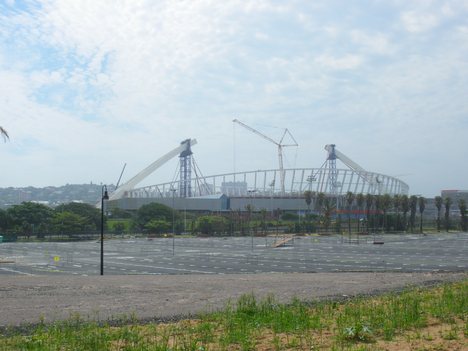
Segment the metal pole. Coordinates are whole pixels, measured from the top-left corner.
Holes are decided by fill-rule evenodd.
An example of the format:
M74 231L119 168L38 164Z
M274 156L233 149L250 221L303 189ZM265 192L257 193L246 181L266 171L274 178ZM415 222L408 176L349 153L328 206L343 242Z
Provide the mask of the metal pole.
M252 195L257 191L255 190L248 190L248 191L250 198L250 204L248 213L249 217L249 229L251 236L251 249L253 252L254 248L254 243L252 226L251 219L252 221L253 206L253 202Z
M175 219L174 198L176 189L175 188L171 188L172 194L172 245L173 257L175 254Z
M109 198L107 189L106 185L102 185L101 202L101 234L100 261L100 276L104 275L104 200L108 200Z
M104 273L104 197L102 194L101 201L101 236L100 241L101 239L100 252L100 275L102 276Z

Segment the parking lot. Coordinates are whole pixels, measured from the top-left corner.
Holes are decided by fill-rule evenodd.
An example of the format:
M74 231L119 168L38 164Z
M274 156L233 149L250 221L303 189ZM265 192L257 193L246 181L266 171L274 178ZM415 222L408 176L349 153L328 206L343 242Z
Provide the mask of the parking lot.
M283 237L178 238L132 238L105 240L104 270L106 275L139 274L147 275L188 274L270 273L291 272L452 272L468 271L468 233L445 233L425 235L389 235L352 237L350 241L347 236L304 236L296 237L284 246L273 248L273 244ZM95 241L61 243L47 242L22 243L0 243L0 275L98 275L100 266L100 241Z

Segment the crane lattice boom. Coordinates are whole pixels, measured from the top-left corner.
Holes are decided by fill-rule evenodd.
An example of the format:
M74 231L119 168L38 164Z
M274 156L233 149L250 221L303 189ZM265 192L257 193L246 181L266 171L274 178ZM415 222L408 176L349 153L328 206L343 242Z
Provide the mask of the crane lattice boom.
M255 129L245 124L237 119L234 119L233 122L238 124L250 131L258 135L272 143L276 145L278 149L278 156L279 164L281 193L283 194L285 193L285 189L284 178L285 180L283 161L283 154L282 147L298 146L297 142L287 128L285 128L282 136L279 142L278 142ZM294 144L282 144L283 141L286 135L289 135L294 142Z

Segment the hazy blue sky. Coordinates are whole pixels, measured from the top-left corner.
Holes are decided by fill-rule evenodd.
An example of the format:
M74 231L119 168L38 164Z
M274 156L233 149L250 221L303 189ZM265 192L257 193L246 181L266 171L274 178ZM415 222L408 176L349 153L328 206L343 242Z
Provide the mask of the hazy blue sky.
M375 0L271 1L266 0L116 1L112 0L34 1L0 0L0 123L11 135L10 142L0 144L1 169L0 187L62 185L66 183L115 183L124 163L128 163L125 178L131 176L187 138L196 138L195 157L204 175L244 170L277 168L276 146L231 123L236 118L276 139L284 127L288 127L301 147L287 152L286 167L320 167L326 156L324 144L335 143L340 150L368 170L398 176L409 184L411 193L434 197L442 189L468 189L468 1ZM146 182L153 183L172 179L177 165L172 162Z

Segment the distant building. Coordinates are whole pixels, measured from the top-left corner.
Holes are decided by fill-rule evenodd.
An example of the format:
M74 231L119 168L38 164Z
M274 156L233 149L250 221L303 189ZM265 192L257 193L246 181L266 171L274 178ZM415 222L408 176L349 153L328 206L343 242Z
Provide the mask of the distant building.
M464 199L467 204L468 204L468 190L442 190L441 192L441 196L443 199L448 198L452 199L452 204L456 205L458 203L459 199Z
M248 192L248 186L247 182L233 181L229 182L222 182L221 187L221 193L225 194L229 196L245 196Z

